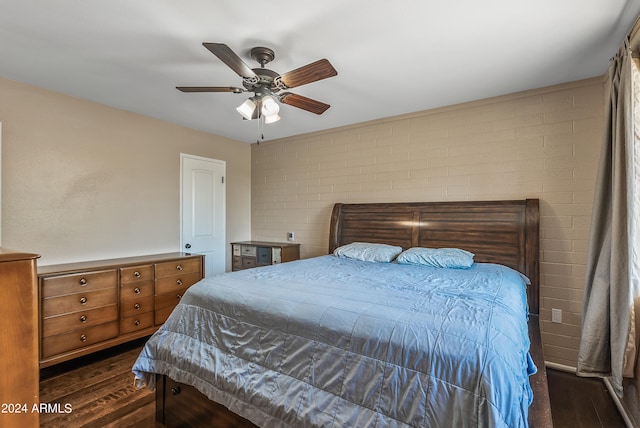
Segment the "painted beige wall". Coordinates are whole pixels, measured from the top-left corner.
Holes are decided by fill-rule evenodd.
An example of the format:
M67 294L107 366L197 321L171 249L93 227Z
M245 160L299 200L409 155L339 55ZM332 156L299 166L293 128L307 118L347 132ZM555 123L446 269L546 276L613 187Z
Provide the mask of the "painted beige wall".
M42 254L40 265L175 251L180 249L179 212L180 152L226 161L226 202L227 214L226 241L248 239L250 235L250 146L244 143L201 132L136 114L0 78L0 121L2 125L2 246ZM230 255L226 264L230 268Z
M603 124L604 87L602 79L598 78L433 110L315 134L252 145L252 238L285 241L287 231L294 231L303 257L326 254L328 245L328 227L332 205L336 202L431 201L539 198L541 203L541 314L545 359L575 368L580 335L584 270L595 179ZM563 324L550 323L552 308L563 309Z

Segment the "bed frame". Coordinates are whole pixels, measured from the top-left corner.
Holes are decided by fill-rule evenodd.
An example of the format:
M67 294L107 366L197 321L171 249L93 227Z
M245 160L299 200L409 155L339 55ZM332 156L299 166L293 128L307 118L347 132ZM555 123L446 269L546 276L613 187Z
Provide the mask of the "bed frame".
M538 234L539 212L537 199L520 200L471 202L335 204L331 219L329 253L339 246L354 242L384 243L403 247L459 248L475 253L474 261L502 264L522 272L530 279L532 284L528 289L528 300L531 313L539 314L539 238Z
M334 204L331 217L329 244L329 253L339 246L354 242L385 243L400 246L404 249L417 246L438 248L447 247L461 248L474 253L476 262L500 263L520 271L532 281L527 291L530 314L529 329L531 341L531 353L539 372L530 378L535 400L529 410L529 422L531 427L552 427L546 375L539 328L539 204L537 199L521 200L445 202L397 203ZM209 400L192 387L178 383L165 376L158 375L156 394L156 420L168 427L256 427L252 423L232 413L222 406Z

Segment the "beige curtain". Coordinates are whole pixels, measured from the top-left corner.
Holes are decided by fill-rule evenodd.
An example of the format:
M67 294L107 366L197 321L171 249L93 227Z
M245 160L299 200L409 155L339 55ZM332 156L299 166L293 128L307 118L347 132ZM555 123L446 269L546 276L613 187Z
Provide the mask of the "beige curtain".
M630 243L629 278L632 295L634 300L632 306L629 340L625 357L625 365L623 375L627 377L635 377L635 373L640 345L640 220L640 60L632 54L631 63L631 74L632 90L631 99L633 119L632 144L628 145L627 162L629 189L628 195L629 205L629 239Z
M596 185L586 269L582 335L578 358L577 373L582 376L611 376L613 386L619 396L623 393L622 380L625 367L634 367L636 354L635 327L633 301L639 295L637 272L632 269L637 265L637 246L631 236L637 235L636 224L632 220L639 215L637 201L636 167L635 152L638 145L638 135L634 125L638 121L634 116L633 74L637 65L633 60L632 37L628 37L616 56L611 60L608 76L605 132Z

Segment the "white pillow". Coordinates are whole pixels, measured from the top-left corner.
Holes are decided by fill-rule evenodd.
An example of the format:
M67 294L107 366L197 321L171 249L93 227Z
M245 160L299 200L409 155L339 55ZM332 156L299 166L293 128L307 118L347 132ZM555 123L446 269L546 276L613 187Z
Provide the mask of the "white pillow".
M377 262L390 262L394 260L396 256L402 252L402 247L383 244L356 242L336 248L333 254L338 257L355 259L364 261Z
M470 267L474 262L473 258L474 254L464 250L455 248L434 248L414 247L405 251L398 256L397 261L400 264L422 265L434 267L447 268L460 268L465 269Z

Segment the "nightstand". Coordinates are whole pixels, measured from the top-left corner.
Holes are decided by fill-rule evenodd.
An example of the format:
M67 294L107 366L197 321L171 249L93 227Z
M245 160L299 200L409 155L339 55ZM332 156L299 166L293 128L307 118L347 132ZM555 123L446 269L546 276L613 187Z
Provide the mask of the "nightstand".
M251 268L282 263L295 260L299 260L300 256L299 246L301 245L297 243L285 243L257 241L244 241L240 242L231 242L233 260L232 265L232 271L236 271Z

